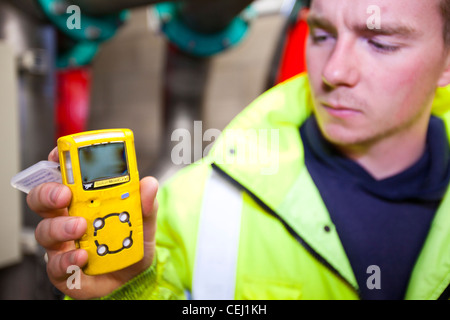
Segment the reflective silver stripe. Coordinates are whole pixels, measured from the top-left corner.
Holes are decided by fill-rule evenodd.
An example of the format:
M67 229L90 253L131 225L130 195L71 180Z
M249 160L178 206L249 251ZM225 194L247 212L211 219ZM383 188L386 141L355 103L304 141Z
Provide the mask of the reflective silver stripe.
M192 298L199 300L203 299L218 300L232 300L235 296L236 271L237 263L239 240L242 204L242 192L228 181L213 170L206 184L201 214L199 224L196 254L196 259L194 268L192 288Z

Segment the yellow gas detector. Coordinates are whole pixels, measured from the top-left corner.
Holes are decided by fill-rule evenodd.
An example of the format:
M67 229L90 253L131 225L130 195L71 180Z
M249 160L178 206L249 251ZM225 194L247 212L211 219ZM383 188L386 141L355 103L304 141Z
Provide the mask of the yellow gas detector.
M77 243L78 247L88 252L88 262L84 270L85 274L94 275L112 272L126 267L137 262L143 258L143 233L139 178L132 131L128 129L112 129L91 131L65 136L58 139L58 148L62 177L62 182L72 190L72 200L69 207L69 215L84 217L87 222L87 232Z

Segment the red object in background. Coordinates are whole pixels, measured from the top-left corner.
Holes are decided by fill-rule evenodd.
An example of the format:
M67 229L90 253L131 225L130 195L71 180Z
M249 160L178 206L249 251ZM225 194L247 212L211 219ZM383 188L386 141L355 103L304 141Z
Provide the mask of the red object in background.
M89 113L90 90L91 76L90 69L86 67L81 68L60 70L57 73L57 93L56 116L56 138L67 135L79 132L86 131L87 122Z
M277 84L305 71L306 69L305 48L309 30L306 20L308 9L303 9L299 14L296 22L292 27L288 29L288 33L278 75L276 82Z

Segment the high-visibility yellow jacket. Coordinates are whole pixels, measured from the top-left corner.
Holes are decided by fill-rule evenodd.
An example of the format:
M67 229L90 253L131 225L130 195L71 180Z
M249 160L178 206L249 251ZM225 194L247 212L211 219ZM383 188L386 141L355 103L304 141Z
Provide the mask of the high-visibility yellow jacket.
M213 172L223 178L240 198L239 215L231 218L238 222L238 238L237 246L230 256L235 255L235 261L230 264L234 269L230 286L235 299L358 299L358 285L336 230L317 189L306 168L299 128L311 113L311 97L306 75L300 75L270 90L258 98L230 123L205 159L182 170L160 190L158 197L159 203L156 258L152 267L106 298L162 299L185 298L187 292L196 291L192 284L201 280L202 273L195 273L199 263L198 249L202 242L199 234L209 229L206 225L201 226L201 215L204 211L209 180ZM428 299L449 298L450 270L450 194L449 190L436 214L424 246L414 267L406 293L405 299ZM432 112L443 119L450 138L450 87L438 89ZM214 269L224 270L217 258L211 258L211 266L202 269L214 275ZM221 210L228 203L220 203L220 196L215 195L219 212L234 215L229 209ZM215 248L215 239L208 250L222 250L222 244ZM209 257L202 257L203 264ZM215 275L220 281L221 273ZM224 230L224 237L230 236Z

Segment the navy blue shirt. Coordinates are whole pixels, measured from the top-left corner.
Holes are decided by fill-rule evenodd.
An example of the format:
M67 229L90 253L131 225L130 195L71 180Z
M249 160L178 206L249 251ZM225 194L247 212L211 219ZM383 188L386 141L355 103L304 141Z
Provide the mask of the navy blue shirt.
M362 167L355 162L342 156L322 135L318 127L315 117L311 116L300 129L305 152L305 162L308 170L320 193L333 221L349 260L360 288L360 298L365 299L403 299L413 267L423 245L435 213L440 204L450 182L450 148L443 121L435 117L431 117L427 137L426 151L415 164L400 174L381 180L376 180ZM375 266L379 269L378 279L369 277L377 273L368 267ZM375 284L379 279L380 289L367 285L368 279L370 284Z

